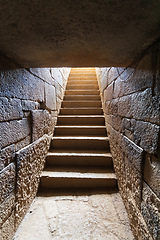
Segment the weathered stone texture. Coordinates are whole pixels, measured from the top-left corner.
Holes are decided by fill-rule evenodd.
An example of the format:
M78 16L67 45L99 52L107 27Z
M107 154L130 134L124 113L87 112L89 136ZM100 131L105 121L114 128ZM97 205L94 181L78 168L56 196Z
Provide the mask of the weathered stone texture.
M1 122L0 125L0 133L1 131L0 140L0 148L7 146L13 143L15 143L19 141L29 135L31 130L30 129L30 124L29 120L24 118L25 119L20 120L16 120L7 122Z
M9 146L0 151L0 171L12 162L14 158L15 154L15 145L13 144Z
M12 98L8 99L5 97L0 97L0 122L5 121L17 119L21 119L23 116L22 108L21 103L22 102L18 99Z
M141 205L142 213L142 214L150 232L153 237L154 240L158 240L160 236L160 201L148 185L144 182L143 184L142 201Z
M49 146L50 143L49 138L46 134L43 137L39 139L35 142L19 151L16 155L17 167L17 178L16 199L16 226L18 226L20 222L23 218L27 210L35 196L37 192L40 176L40 174L44 167L45 159Z
M56 98L55 91L55 87L46 83L45 86L45 103L46 109L52 110L56 110Z
M0 205L0 227L2 226L4 222L8 219L15 207L15 193L13 193L15 192L11 193L7 199Z
M29 111L37 109L41 106L40 105L38 102L27 100L22 100L22 107L23 111Z
M15 165L16 164L12 163L10 164L0 172L0 190L1 188L0 195L0 204L2 204L5 200L15 189L15 180L16 180L15 178L16 174L15 169Z
M46 110L33 110L32 113L32 142L36 141L37 140L45 134L48 134L53 132L54 128L55 118L53 113L50 113Z
M160 208L160 206L155 205L155 201L159 201L160 195L160 157L159 153L160 149L160 90L159 86L160 74L159 70L160 54L159 49L157 53L157 45L155 48L149 51L136 63L126 68L97 69L102 94L104 91L103 104L107 129L115 170L117 176L119 188L129 215L133 231L137 239L159 239L157 227L158 220L160 223L160 215L158 214L156 209ZM147 184L152 194L146 189ZM147 194L150 196L148 201ZM147 183L144 186L143 182Z
M5 240L11 240L14 234L15 230L15 217L14 210L12 213L6 221L2 226L1 230L0 228L0 234L2 235L0 235L2 238L0 239Z
M34 76L24 69L20 69L16 70L0 72L0 86L1 90L0 95L2 97L13 98L17 98L26 100L43 101L44 101L44 82L38 78Z

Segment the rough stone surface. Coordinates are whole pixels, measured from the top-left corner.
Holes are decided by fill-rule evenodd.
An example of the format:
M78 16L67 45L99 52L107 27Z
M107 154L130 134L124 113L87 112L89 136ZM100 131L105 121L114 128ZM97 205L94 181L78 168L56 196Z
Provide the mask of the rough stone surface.
M40 104L38 102L27 100L22 100L22 107L23 111L29 111L33 110L38 109Z
M49 140L49 136L45 135L44 136L35 142L19 151L16 155L17 167L17 177L16 198L16 227L19 225L31 203L36 195L38 187L40 176L40 174L44 167L45 159L46 155L48 151L50 141Z
M1 122L0 125L0 130L1 134L0 139L0 148L4 147L13 143L15 143L23 139L30 134L30 123L28 119L23 118L22 120L17 120L6 122Z
M146 183L147 183L157 196L159 199L160 197L160 161L154 155L150 155L148 154L145 159L144 168L144 179Z
M144 181L143 186L142 198L143 200L141 206L142 216L143 214L144 219L146 222L148 226L149 230L152 235L154 240L158 240L160 235L160 199L157 198L157 197L147 184Z
M7 199L0 205L0 228L4 222L8 219L15 207L15 193L13 193L15 192L11 193Z
M15 151L19 151L21 149L25 147L31 143L31 135L29 135L17 143L15 145Z
M2 240L11 240L14 234L15 230L15 225L14 227L15 219L14 210L10 216L2 226L1 230L0 228L0 232L1 236L0 234Z
M53 114L51 114L46 110L33 110L32 113L32 142L36 141L37 140L45 134L47 134L53 132L54 126L54 119L55 121Z
M16 164L12 163L10 164L0 172L0 190L1 188L0 195L0 204L2 204L5 200L15 189L15 165Z
M3 3L0 13L2 20L1 29L1 39L0 44L2 53L13 59L21 65L27 67L31 67L82 66L80 67L89 66L126 66L141 55L144 51L158 39L160 34L159 25L160 18L159 14L160 10L159 1L134 2L129 4L127 0L122 2L118 1L108 1L98 0L94 1L88 0L84 2L78 1L73 5L72 2L63 0L55 2L49 2L43 1L39 3L30 1L25 4L22 2L11 2L8 0Z
M56 110L56 100L55 91L55 87L46 83L45 86L45 101L46 109L52 110Z
M25 100L44 101L44 82L38 78L31 74L26 70L23 68L20 69L0 71L0 86L1 90L0 95L2 97L13 98L17 98Z
M41 197L37 197L31 206L29 210L13 239L18 240L22 239L25 240L31 240L44 239L48 240L53 239L108 239L123 240L134 239L129 224L125 208L119 194L118 193L106 194L88 194L84 193L81 195L75 192L74 195L70 194L64 195L63 194L55 196L51 194L47 196Z
M22 108L21 103L22 102L18 99L13 99L15 98L9 99L8 99L4 97L0 97L0 122L5 121L17 119L21 119L23 116Z
M15 154L15 145L13 144L9 146L0 151L0 171L12 162L14 158Z

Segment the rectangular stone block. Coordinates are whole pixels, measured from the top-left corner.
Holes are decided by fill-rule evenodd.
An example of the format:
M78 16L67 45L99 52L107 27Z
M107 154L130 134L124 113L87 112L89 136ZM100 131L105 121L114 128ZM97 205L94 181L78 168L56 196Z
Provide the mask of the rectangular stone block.
M36 141L37 140L45 134L49 134L49 133L53 132L54 128L55 119L53 114L48 112L47 110L33 110L32 113L32 142Z
M26 137L20 141L15 144L15 150L18 151L23 148L30 144L31 142L31 133L30 135Z
M15 188L15 179L16 175L15 168L15 164L13 163L11 163L0 172L0 190L1 188L0 195L0 205L4 202L7 197L8 199L8 197Z
M0 73L0 89L1 87L0 97L15 98L27 100L39 101L40 102L44 101L44 81L35 76L25 69L23 68L21 69L11 70L7 70Z
M12 162L14 158L15 154L15 145L13 144L5 148L0 151L0 171Z
M146 183L147 183L157 196L159 199L160 197L160 159L157 158L153 155L147 154L145 159L144 166L144 179Z
M46 83L53 84L54 82L54 81L51 75L51 69L49 68L31 68L29 69L32 74L35 75L40 78L44 80L42 81L48 82Z
M134 121L133 124L134 124L133 127L134 132L133 133L133 141L146 151L146 152L156 154L158 150L160 127L160 126L146 122L140 121Z
M26 100L22 100L22 107L23 111L29 111L37 109L41 106L40 105L38 102L34 101Z
M132 101L131 95L126 96L122 97L121 97L118 102L118 115L124 117L132 118L133 116L132 117L131 104L131 99Z
M160 201L148 185L144 182L143 183L143 187L142 198L143 200L141 206L141 211L144 219L148 227L149 231L153 238L155 240L159 239L160 233Z
M50 138L46 135L43 136L43 137L26 147L21 150L16 154L17 168L17 178L16 199L16 227L17 227L23 218L29 207L32 201L36 195L39 183L40 177L40 175L44 167L45 160L50 144Z
M56 80L63 88L63 80L62 75L58 68L51 68L51 75L54 80Z
M105 89L103 95L104 93L104 102L105 102L112 99L113 97L113 83L112 83Z
M21 102L19 99L11 98L9 99L5 97L0 97L0 122L5 121L17 119L21 119L23 117L23 113L22 109Z
M1 131L0 140L0 148L2 148L9 145L13 143L15 143L23 139L30 134L31 130L30 123L28 119L23 118L22 120L17 120L6 122L0 122L0 133Z
M56 98L55 87L46 83L45 86L45 105L48 110L56 110Z

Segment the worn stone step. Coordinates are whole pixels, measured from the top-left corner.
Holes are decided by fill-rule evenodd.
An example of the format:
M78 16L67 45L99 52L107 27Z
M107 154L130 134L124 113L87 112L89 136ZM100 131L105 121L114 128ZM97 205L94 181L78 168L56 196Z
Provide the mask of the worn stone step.
M94 72L95 73L91 72L92 73L87 72L83 73L84 72L78 72L80 73L76 72L78 73L71 72L69 76L70 77L68 78L73 77L77 78L80 77L84 78L82 77L96 78L96 73Z
M85 100L94 101L92 100L97 101L95 100L100 101L101 100L100 95L65 95L63 100L66 101L67 100L68 101L75 100L79 101L77 100Z
M73 168L68 169L66 168L63 169L59 168L55 169L55 168L51 169L51 168L47 171L43 171L41 175L40 184L41 188L100 188L117 188L117 180L115 175L112 170L110 172L109 170L106 172L101 169L96 167L95 172L94 169L81 168L77 169Z
M62 135L60 136L70 136L68 135L73 136L106 136L106 127L104 126L57 126L55 127L54 136Z
M66 108L69 107L67 108L80 107L100 107L102 106L101 101L85 101L81 100L80 102L80 100L78 101L72 100L74 101L63 101L62 104L62 108Z
M46 164L48 167L51 166L62 166L60 165L73 166L77 165L86 166L95 166L112 167L112 158L111 153L101 152L102 153L85 152L79 151L81 152L52 152L50 151L47 155L46 160Z
M88 90L90 89L86 90L79 90L81 89L76 90L70 89L72 90L67 90L65 91L65 95L99 95L100 93L100 91L98 90Z
M60 114L63 115L99 115L103 114L103 109L101 108L91 107L93 108L89 107L91 108L81 107L83 108L61 108L60 110Z
M99 88L97 84L76 84L72 85L67 85L66 90L78 90L83 89L84 90L89 89L89 90L93 89L91 90L97 89L98 91Z
M103 115L60 115L58 116L57 125L84 125L91 126L96 125L100 126L98 125L103 125L104 127L105 120Z
M109 148L109 142L108 137L96 137L86 136L88 137L81 136L83 137L75 136L61 136L59 137L53 137L51 143L51 148L54 149L83 149L93 149L108 150Z
M90 79L89 81L88 77L86 80L82 79L78 79L76 78L74 79L70 78L67 83L67 85L71 85L78 84L78 85L81 84L97 84L98 86L98 84L97 80Z

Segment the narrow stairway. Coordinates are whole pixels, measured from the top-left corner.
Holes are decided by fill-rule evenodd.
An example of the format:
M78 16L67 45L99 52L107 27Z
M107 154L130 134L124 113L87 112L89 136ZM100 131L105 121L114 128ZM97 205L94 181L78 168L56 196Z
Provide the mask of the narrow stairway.
M109 150L109 142L106 134L106 130L98 84L96 77L96 73L94 68L80 69L73 68L69 76L64 98L53 137L51 143L51 147L46 159L46 166L41 175L40 190L60 189L71 188L82 188L80 189L92 188L97 189L101 188L113 189L117 188L117 181L114 173L111 154Z

